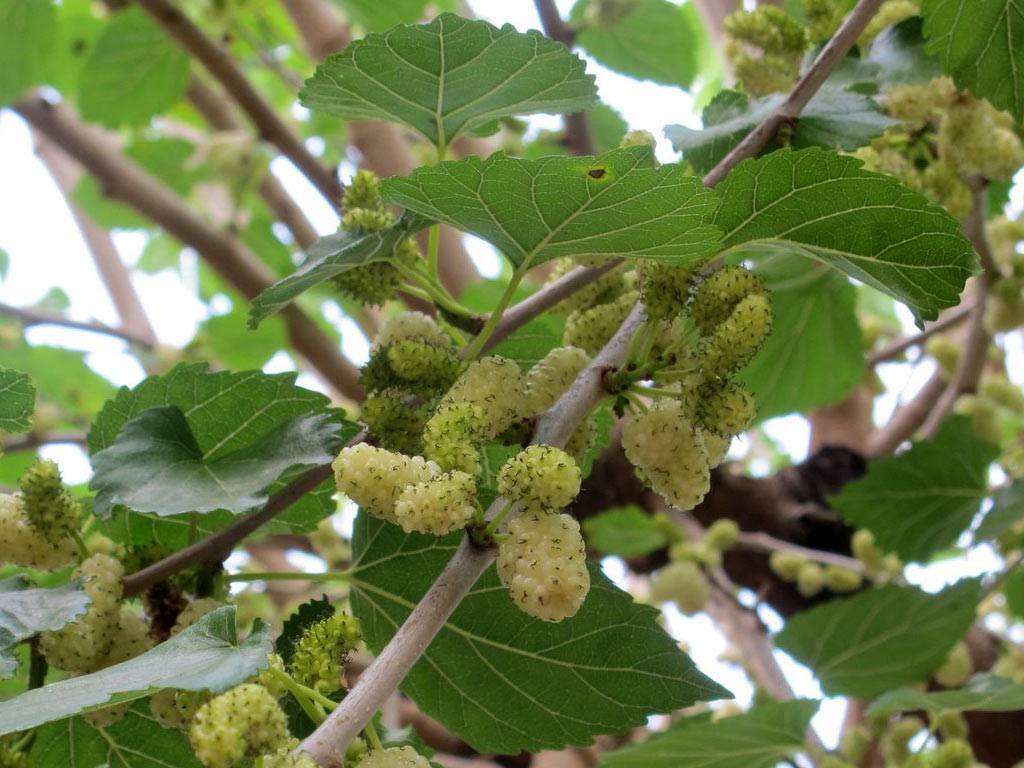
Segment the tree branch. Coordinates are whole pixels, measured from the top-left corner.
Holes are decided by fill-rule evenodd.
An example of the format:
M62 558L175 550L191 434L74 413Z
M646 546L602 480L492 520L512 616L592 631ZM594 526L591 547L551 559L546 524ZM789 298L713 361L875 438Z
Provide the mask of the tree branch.
M834 553L800 546L762 532L752 532L742 531L738 534L736 547L769 554L777 551L790 553L799 555L810 561L828 565L832 565L847 569L863 575L866 573L863 563L855 558Z
M823 48L813 63L796 84L789 95L769 117L745 137L704 179L706 186L714 186L724 179L730 170L743 160L758 155L773 140L782 126L795 123L804 109L834 69L847 54L881 5L884 0L861 0L834 35Z
M131 280L129 272L125 266L109 232L96 224L73 200L72 193L82 173L81 168L56 145L37 131L32 131L36 154L54 179L84 239L94 263L120 318L122 328L133 336L141 346L152 348L157 342L157 337Z
M52 325L115 337L145 349L152 349L155 343L148 338L139 336L134 332L126 328L115 328L96 321L78 321L56 314L25 307L18 307L0 302L0 315L6 315L17 319L25 326Z
M173 192L127 158L110 148L97 128L81 125L66 105L51 104L34 94L16 106L16 110L33 126L58 144L98 179L108 197L124 202L160 226L183 243L194 248L217 273L250 300L271 284L274 276L255 254L233 236L214 227L195 213ZM356 367L341 355L338 345L296 306L290 305L282 311L291 344L330 385L346 398L357 399L363 395Z
M926 329L916 334L896 339L880 348L869 353L866 359L867 365L872 366L898 358L902 353L914 347L922 345L926 340L935 335L956 327L973 312L974 303L964 303L947 312L939 319L928 325Z
M340 207L342 188L334 169L327 167L309 152L302 140L279 116L250 83L229 52L210 38L168 0L136 0L180 45L203 64L206 68L225 88L230 96L249 117L261 137L271 143L301 171L328 202L335 208Z
M43 445L58 444L71 444L78 445L83 447L87 445L87 438L85 433L53 433L38 435L34 433L29 434L6 443L0 442L0 448L6 453L12 453L22 451L33 450Z

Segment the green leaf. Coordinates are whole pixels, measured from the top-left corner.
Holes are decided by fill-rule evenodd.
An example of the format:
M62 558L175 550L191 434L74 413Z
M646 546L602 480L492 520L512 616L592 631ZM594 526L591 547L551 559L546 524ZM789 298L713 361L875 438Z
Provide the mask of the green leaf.
M272 648L268 626L257 620L249 637L240 643L236 635L234 606L225 606L210 612L193 625L141 655L127 661L93 673L56 682L26 692L0 704L0 735L20 731L108 705L136 700L165 688L194 691L205 690L221 692L250 677L267 665L266 657Z
M428 0L389 0L385 3L378 0L334 0L342 9L348 19L371 32L380 32L400 24L413 23L422 18Z
M721 202L715 221L723 233L723 246L732 248L756 242L761 247L817 259L905 303L919 321L934 319L940 310L957 304L966 279L977 271L977 259L969 242L962 236L959 225L947 212L888 176L863 170L859 160L818 149L795 151L783 150L739 164L718 188Z
M811 668L827 694L866 698L874 697L897 686L920 682L942 665L953 646L963 637L974 620L981 589L978 580L963 580L938 594L928 594L915 587L888 585L871 589L848 598L836 599L792 617L775 639L775 645Z
M50 0L0 0L0 105L10 104L21 98L29 87L41 83L47 72L49 58L54 45L56 29L54 8Z
M595 734L618 732L644 723L650 713L668 711L729 694L701 674L657 624L657 612L616 589L597 569L592 569L593 586L586 602L576 617L554 624L530 618L513 606L492 568L482 576L405 679L403 690L430 716L436 718L479 751L509 754L590 743ZM441 538L407 534L362 512L357 519L354 540L356 562L351 595L353 610L360 619L371 650L379 652L439 574L461 540L458 535Z
M631 558L645 555L667 546L669 542L664 532L650 515L646 514L640 507L632 505L607 510L585 520L583 526L589 544L603 554Z
M1017 568L1010 573L1005 580L1002 586L1003 595L1010 613L1019 619L1024 619L1024 570Z
M974 535L975 541L982 541L994 539L1008 531L1019 521L1024 518L1024 481L1017 480L1008 485L995 494L992 507L986 514Z
M344 231L322 237L308 249L306 262L295 272L271 285L252 300L250 309L249 328L256 328L263 319L279 311L305 291L349 270L391 258L396 248L407 236L429 224L417 217L403 216L394 226L377 232L358 234Z
M838 150L851 150L864 146L886 129L899 123L887 117L872 99L853 91L827 86L820 90L804 110L792 133L789 144L796 149L815 147ZM696 130L680 125L667 125L664 132L678 152L700 173L705 173L712 168L755 127L763 122L786 99L783 93L748 102L746 95L726 89L718 94L703 112L703 129Z
M929 692L911 688L904 688L884 694L871 704L866 714L870 717L883 717L895 712L924 710L933 713L953 710L998 712L1024 709L1024 686L1007 679L985 674L975 676L961 689Z
M771 333L756 355L739 375L739 379L755 396L759 420L839 402L861 379L864 372L863 342L856 312L856 289L842 273L820 263L774 254L755 262L757 271L769 289L774 316Z
M99 728L93 727L80 717L71 718L43 725L36 734L31 751L32 768L200 768L184 732L162 727L151 714L148 702L136 702L119 722L111 726Z
M533 30L522 34L508 24L499 29L484 21L466 19L444 12L425 25L395 27L382 34L370 34L327 59L307 82L299 97L307 108L357 120L385 120L404 124L424 135L434 146L447 147L461 134L498 118L521 114L574 112L585 108L597 99L593 76L585 74L583 62L564 46Z
M83 353L56 347L28 345L23 338L15 348L2 350L4 365L29 374L36 389L37 401L49 401L72 413L93 413L99 410L106 399L116 390L108 381L93 371L85 362Z
M131 125L145 125L154 116L160 114L179 101L185 92L189 77L189 57L141 9L131 8L116 14L104 29L83 66L80 77L79 105L83 118L110 126Z
M383 197L427 218L440 221L483 238L499 249L517 267L534 266L554 258L573 256L610 258L631 256L684 263L710 255L718 246L718 231L707 223L716 199L678 165L654 167L652 153L645 146L612 151L598 158L558 157L528 160L496 154L484 160L474 157L421 167L408 176L387 178L381 186Z
M243 370L260 368L279 350L288 349L287 335L283 323L278 319L263 323L257 330L247 328L247 310L240 304L228 314L211 317L203 323L200 329L201 338L213 357L230 369Z
M26 431L31 428L31 419L35 402L35 389L28 375L11 369L0 368L0 430L10 433L17 433Z
M662 734L656 734L643 743L612 752L602 762L603 768L770 768L788 760L803 747L810 721L820 702L808 700L764 703L741 715L732 716L716 722L705 716L689 716L678 721Z
M103 408L93 425L88 437L90 453L94 455L113 444L124 425L150 408L174 406L182 411L205 461L212 462L248 448L296 419L325 412L330 403L323 395L295 386L295 373L267 375L259 371L209 373L205 364L181 364L165 375L147 378L133 389L122 388ZM227 512L215 512L195 518L191 515L163 517L138 513L118 507L111 519L104 524L104 532L116 540L139 545L153 543L175 549L187 544L190 526L196 524L198 535L206 535L230 522L234 516ZM328 480L314 492L305 496L273 521L267 529L276 532L305 532L336 507L332 501L333 483ZM271 495L299 473L291 471L267 490ZM355 433L356 427L346 421L340 437L346 439Z
M908 450L896 456L880 458L870 463L866 476L844 486L841 492L830 499L830 504L855 526L870 529L882 550L895 552L904 560L924 561L935 552L954 544L962 531L969 527L987 493L987 469L999 454L999 447L976 438L968 417L956 415L946 420L933 438L917 442Z
M666 0L639 0L625 16L615 24L606 26L597 23L585 24L576 36L575 42L591 56L606 67L637 79L689 88L699 70L697 56L702 28L693 8L688 5L680 6ZM571 9L570 20L575 23L583 23L588 8L594 0L581 0Z
M18 664L14 652L17 643L39 632L60 629L86 610L90 601L78 583L70 583L52 589L38 588L29 588L29 582L19 576L0 581L0 677L8 677L16 671Z
M114 504L120 504L136 511L165 516L191 512L204 513L219 510L241 513L262 505L269 498L266 490L289 469L330 463L339 445L337 437L339 426L328 414L301 416L275 428L247 446L212 460L206 459L181 409L174 405L149 409L125 425L113 443L92 457L94 472L89 488L98 492L93 513L100 518L108 518Z
M958 86L986 99L998 108L1011 112L1019 122L1024 119L1024 20L1018 0L924 0L921 13L924 19L924 33L927 39L927 51L940 59L947 73L951 75Z

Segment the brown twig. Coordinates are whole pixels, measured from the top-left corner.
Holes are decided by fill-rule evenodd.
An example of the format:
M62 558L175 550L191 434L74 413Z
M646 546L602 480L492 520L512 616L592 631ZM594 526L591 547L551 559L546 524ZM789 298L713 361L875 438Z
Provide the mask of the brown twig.
M911 335L895 339L882 347L869 353L866 359L867 365L874 366L897 358L909 349L921 345L930 338L935 335L954 328L967 318L973 310L974 303L964 303L947 312L935 322L931 323L921 332Z
M301 171L328 202L336 208L340 206L342 188L334 169L327 167L309 152L299 135L284 122L273 108L252 85L228 51L209 37L168 0L136 0L181 46L202 63L211 74L223 85L230 96L248 116L262 138L271 143Z
M122 201L160 226L183 243L194 248L218 274L247 298L253 298L273 282L274 276L255 254L232 235L213 226L190 209L179 196L126 157L111 148L99 129L81 124L66 105L49 103L36 93L18 104L15 109L33 126L58 144L97 178L108 197ZM345 397L355 399L363 395L356 367L341 355L338 345L324 333L320 327L293 304L282 311L291 344L329 384Z
M61 315L25 307L18 307L0 302L0 315L6 315L17 319L25 326L52 325L104 335L118 338L145 349L152 349L155 343L148 338L141 337L126 328L115 328L96 321L80 321L65 317Z
M854 558L834 553L800 546L762 532L749 532L741 531L737 538L737 548L750 550L769 554L776 551L797 554L812 562L841 567L862 574L867 573L862 562Z
M32 450L44 445L57 444L73 444L86 447L87 439L85 433L58 433L40 434L31 433L5 443L0 440L0 447L4 453L12 453L21 451Z

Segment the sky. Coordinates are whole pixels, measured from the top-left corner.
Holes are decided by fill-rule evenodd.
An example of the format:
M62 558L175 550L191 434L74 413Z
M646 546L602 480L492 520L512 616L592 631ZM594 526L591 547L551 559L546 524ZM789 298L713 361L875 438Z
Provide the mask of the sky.
M56 285L69 297L68 316L116 325L119 320L59 191L33 152L31 137L24 123L10 110L0 111L0 211L0 247L11 257L8 275L0 281L0 302L31 306ZM632 128L648 130L659 139L656 153L663 162L676 158L661 129L671 123L700 127L692 95L679 89L633 80L588 61L588 71L595 73L601 98L624 116ZM197 298L194 270L185 269L185 280L168 271L155 275L135 274L132 280L162 343L179 347L188 342L209 311ZM27 332L31 343L60 345L87 351L89 365L116 384L133 386L145 376L140 364L126 352L125 344L113 338L50 327L35 327ZM749 701L753 690L737 668L717 660L727 643L705 614L691 619L667 608L667 624L673 635L686 643L699 667L735 693L741 702ZM999 566L999 560L989 548L977 548L966 558L909 570L911 580L933 591L961 577L987 572ZM910 398L934 370L928 362L919 365L897 364L881 366L879 372L890 393L878 398L875 417L882 420L904 399ZM287 160L277 159L271 169L297 199L322 235L336 230L336 216ZM479 17L523 29L539 27L532 1L474 0L471 5ZM764 428L797 462L805 456L810 432L805 420L797 416L772 419ZM326 318L342 330L344 351L358 363L368 355L368 341L334 303L324 308ZM84 452L73 446L49 446L44 454L58 462L69 483L84 483L91 473ZM827 745L836 743L845 705L840 699L826 699L813 723ZM798 695L819 698L821 692L809 671L779 651L777 655ZM497 254L486 243L471 239L467 246L484 276L495 276L500 268ZM128 265L137 262L146 239L140 232L115 232L115 243ZM1022 381L1024 353L1017 338L1009 346L1012 379ZM603 563L609 576L624 586L629 581L624 564L613 557ZM271 372L294 369L290 358L283 353L270 360L264 370ZM559 127L560 118L540 116L531 120L532 130ZM324 565L292 552L296 564L311 570L322 570ZM773 631L781 626L781 619L765 610L761 617ZM1017 214L1024 205L1020 183L1014 191L1012 207ZM299 377L302 385L319 389L319 383L309 375ZM227 298L213 304L218 314L231 308ZM339 523L347 531L352 521L349 507ZM908 311L900 314L908 331L912 326ZM558 0L564 16L573 3ZM185 254L184 265L194 264L195 254ZM343 176L351 175L352 167L342 167Z

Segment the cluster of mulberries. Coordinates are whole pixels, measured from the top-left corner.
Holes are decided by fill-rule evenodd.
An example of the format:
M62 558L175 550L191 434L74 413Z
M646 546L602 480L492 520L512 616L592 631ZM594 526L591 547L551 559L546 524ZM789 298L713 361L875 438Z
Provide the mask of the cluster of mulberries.
M293 678L299 683L328 696L343 688L343 676L346 657L361 641L361 629L358 619L339 611L332 616L310 626L296 644L289 666Z
M245 758L253 758L275 752L290 741L287 719L276 698L263 686L246 682L211 699L201 706L192 719L188 734L195 755L205 768L229 768Z
M451 470L431 479L408 486L400 493L394 509L394 516L398 524L407 532L415 532L443 536L464 528L476 513L476 484L473 476L460 470Z
M568 314L611 302L629 290L631 277L627 277L627 266L623 264L612 269L594 281L574 292L553 307L551 311L561 314ZM563 259L555 262L547 282L553 282L579 267L586 265L571 259Z
M720 566L724 552L735 544L739 535L739 526L731 519L719 519L708 528L700 541L679 541L669 548L670 563L658 571L651 580L651 600L658 603L673 602L684 614L693 615L704 609L710 597L711 586L703 568ZM678 531L674 531L676 536L680 535Z
M733 72L747 94L756 97L789 90L799 73L800 63L809 43L805 27L780 8L770 5L762 5L752 12L735 12L724 19L723 27L726 37L725 52L730 61Z
M640 292L633 290L622 294L612 301L573 311L567 318L562 340L564 345L578 347L590 355L594 355L611 339L640 297Z
M432 318L419 312L405 311L391 318L384 324L374 341L370 359L361 372L361 383L372 393L397 390L426 397L444 391L454 380L460 371L457 351L450 337L444 333Z
M1024 394L1018 386L999 373L984 378L975 394L965 394L958 398L954 406L954 412L967 416L971 421L972 430L979 438L997 445L1005 445L1008 449L1000 461L1014 478L1019 474L1014 449L1018 447L1016 436L1018 431L1017 425L1024 414Z
M333 462L336 482L338 489L368 512L389 522L399 524L395 514L395 505L406 487L433 479L442 472L438 465L419 456L408 456L362 443L342 450Z
M869 530L861 529L855 532L851 539L851 549L853 556L863 564L866 574L875 581L883 582L902 575L903 565L896 553L885 553L877 546L874 536Z
M701 332L701 337L697 345L695 358L705 380L729 376L737 369L748 362L770 333L772 321L772 311L767 292L758 278L749 271L740 267L726 267L711 275L698 287L691 310L691 315Z
M370 305L380 305L393 298L402 282L400 271L393 265L395 261L412 266L420 259L419 248L411 237L400 242L390 260L375 262L348 270L333 279L339 289L362 303ZM393 216L385 207L379 195L379 179L371 172L360 169L346 188L341 204L345 212L342 222L342 229L347 232L362 233L378 231L386 228L393 223Z
M77 552L74 540L68 536L56 539L51 539L33 527L27 517L21 496L0 493L0 562L8 563L43 570L55 570L68 565L75 560Z
M864 582L860 572L841 566L832 564L824 566L809 560L798 552L776 551L769 557L769 564L774 573L782 580L795 584L798 592L805 597L812 597L827 589L836 594L845 594L859 590Z
M567 514L538 512L529 512L511 521L508 527L507 537L499 544L496 565L498 575L513 601L524 613L544 621L557 622L576 614L583 603L590 589L590 575L587 569L585 547L578 522Z

